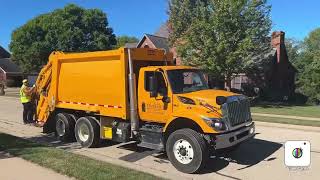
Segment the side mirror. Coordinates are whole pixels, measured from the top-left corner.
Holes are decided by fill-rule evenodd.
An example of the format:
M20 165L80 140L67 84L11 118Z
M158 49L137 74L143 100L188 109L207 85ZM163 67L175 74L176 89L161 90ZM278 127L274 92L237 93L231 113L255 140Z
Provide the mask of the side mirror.
M226 97L222 96L217 96L216 98L216 102L218 105L222 105L222 104L226 103L227 99Z
M158 91L157 93L158 87L156 76L150 76L148 80L149 82L150 97L157 97Z
M170 97L165 96L162 98L162 102L165 103L170 103Z

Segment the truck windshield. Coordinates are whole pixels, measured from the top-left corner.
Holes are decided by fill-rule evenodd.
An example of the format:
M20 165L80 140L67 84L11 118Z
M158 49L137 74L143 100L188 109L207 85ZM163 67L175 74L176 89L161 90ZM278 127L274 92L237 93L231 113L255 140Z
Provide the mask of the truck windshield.
M180 69L178 70L168 70L167 72L169 81L172 88L173 93L176 94L192 92L202 90L209 89L208 85L206 81L202 72L198 70L194 69Z

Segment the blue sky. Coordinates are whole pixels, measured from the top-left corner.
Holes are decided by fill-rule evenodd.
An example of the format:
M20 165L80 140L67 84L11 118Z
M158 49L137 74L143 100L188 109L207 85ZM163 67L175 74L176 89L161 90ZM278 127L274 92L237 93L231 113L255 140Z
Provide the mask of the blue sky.
M11 32L16 28L22 25L37 15L49 12L57 8L61 8L67 4L72 3L79 5L86 8L101 8L107 15L110 26L113 28L116 35L128 35L135 36L139 38L145 33L154 33L162 23L167 20L167 0L1 0L0 13L0 45L7 49L11 38ZM273 30L282 30L286 32L286 37L289 37L301 40L312 30L320 26L320 0L314 0L303 1L297 0L269 0L268 3L272 5L272 11L271 15L273 22Z

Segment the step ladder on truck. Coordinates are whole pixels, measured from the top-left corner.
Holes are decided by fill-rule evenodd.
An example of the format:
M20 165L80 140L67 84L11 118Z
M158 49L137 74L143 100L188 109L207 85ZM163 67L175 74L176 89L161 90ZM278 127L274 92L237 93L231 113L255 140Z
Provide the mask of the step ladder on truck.
M43 126L45 132L55 132L57 137L63 141L70 141L74 139L84 147L97 147L101 139L106 139L119 142L137 141L139 146L166 152L169 159L175 168L182 172L189 173L195 173L205 167L211 151L237 147L240 143L253 137L255 127L251 117L249 99L242 95L226 91L209 89L205 76L201 70L188 66L174 66L172 54L159 49L139 48L120 48L116 50L81 53L72 53L54 52L50 55L48 64L41 70L36 83L36 100L37 108L36 115L38 120Z

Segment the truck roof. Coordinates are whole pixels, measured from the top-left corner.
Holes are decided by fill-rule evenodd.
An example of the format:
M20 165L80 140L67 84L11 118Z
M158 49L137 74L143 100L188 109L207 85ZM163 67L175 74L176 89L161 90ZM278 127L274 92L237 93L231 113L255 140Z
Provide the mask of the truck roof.
M72 61L75 59L99 58L115 56L120 56L127 53L128 48L125 48L121 47L121 48L113 50L98 51L90 52L69 53L65 52L56 51L51 53L52 56L59 56L59 59L71 60ZM173 57L172 53L168 52L167 53L163 50L159 49L145 48L129 48L131 51L131 56L134 61L160 61L165 62L163 61L171 62L173 61Z
M184 69L199 69L194 67L188 66L147 66L147 68L152 69L156 69L160 68L164 70L169 70Z

